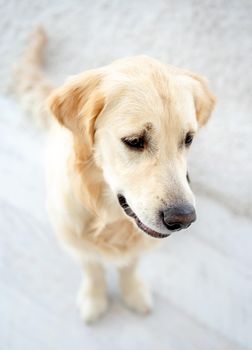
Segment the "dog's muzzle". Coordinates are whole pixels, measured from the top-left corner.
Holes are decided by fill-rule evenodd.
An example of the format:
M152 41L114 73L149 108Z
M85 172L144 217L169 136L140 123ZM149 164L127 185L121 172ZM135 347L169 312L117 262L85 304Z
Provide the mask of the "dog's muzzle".
M177 231L188 228L192 222L196 221L196 214L193 206L188 204L179 206L168 208L160 212L161 219L163 224L167 230L172 231ZM128 216L134 219L138 227L143 231L153 237L158 238L162 238L169 237L170 233L165 234L155 231L144 224L140 220L128 204L125 197L119 193L117 196L120 205Z

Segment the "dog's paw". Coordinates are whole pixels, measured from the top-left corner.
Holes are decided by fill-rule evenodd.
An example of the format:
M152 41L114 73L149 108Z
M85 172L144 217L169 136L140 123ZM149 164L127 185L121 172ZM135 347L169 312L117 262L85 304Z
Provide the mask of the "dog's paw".
M128 307L134 311L145 315L151 312L153 307L152 298L149 288L141 281L139 280L133 280L135 281L131 283L126 287L122 289L122 294L123 300Z
M90 324L94 322L102 316L106 311L108 307L108 301L106 295L93 295L89 293L83 293L81 290L77 297L77 305L79 309L82 318L86 323Z

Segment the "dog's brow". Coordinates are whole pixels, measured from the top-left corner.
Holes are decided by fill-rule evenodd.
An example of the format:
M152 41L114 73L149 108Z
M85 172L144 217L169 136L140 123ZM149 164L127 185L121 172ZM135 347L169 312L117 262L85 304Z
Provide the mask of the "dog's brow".
M150 131L153 127L153 124L149 122L150 123L146 123L144 126L144 127L146 131Z
M146 122L143 126L143 128L139 133L140 136L147 136L149 133L150 135L150 133L153 128L153 124L149 122L147 124Z
M136 131L129 136L130 138L139 137L147 136L150 133L153 128L153 124L151 123L145 123L142 128L143 129L139 129L139 131Z

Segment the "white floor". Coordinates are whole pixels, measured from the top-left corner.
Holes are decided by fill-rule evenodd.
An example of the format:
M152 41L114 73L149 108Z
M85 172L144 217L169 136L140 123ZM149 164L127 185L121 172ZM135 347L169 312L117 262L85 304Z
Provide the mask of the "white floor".
M0 350L15 349L21 350L48 349L143 349L201 350L216 349L225 350L252 349L252 222L244 217L236 215L220 204L202 196L198 195L198 220L189 231L177 234L166 240L160 249L150 254L143 260L141 268L143 274L153 287L155 302L154 312L146 318L133 314L121 304L116 283L116 276L112 267L107 268L110 287L111 306L107 315L92 327L84 325L78 315L74 302L81 275L80 269L72 261L59 247L50 227L44 207L43 146L44 138L42 134L34 129L13 102L6 98L1 98L0 177L1 190L0 195Z

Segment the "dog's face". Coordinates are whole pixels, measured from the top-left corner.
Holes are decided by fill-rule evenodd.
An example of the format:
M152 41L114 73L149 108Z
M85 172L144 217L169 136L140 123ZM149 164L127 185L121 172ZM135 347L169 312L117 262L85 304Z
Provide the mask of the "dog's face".
M143 231L155 237L165 237L172 231L188 227L196 218L194 206L194 198L188 182L186 160L188 151L198 128L206 123L214 106L214 97L209 91L203 79L189 72L165 66L154 60L144 57L136 57L129 59L121 60L99 70L80 76L56 92L50 101L52 111L61 122L73 131L80 143L86 144L82 152L88 152L103 172L104 179L111 189L126 214L132 217Z

